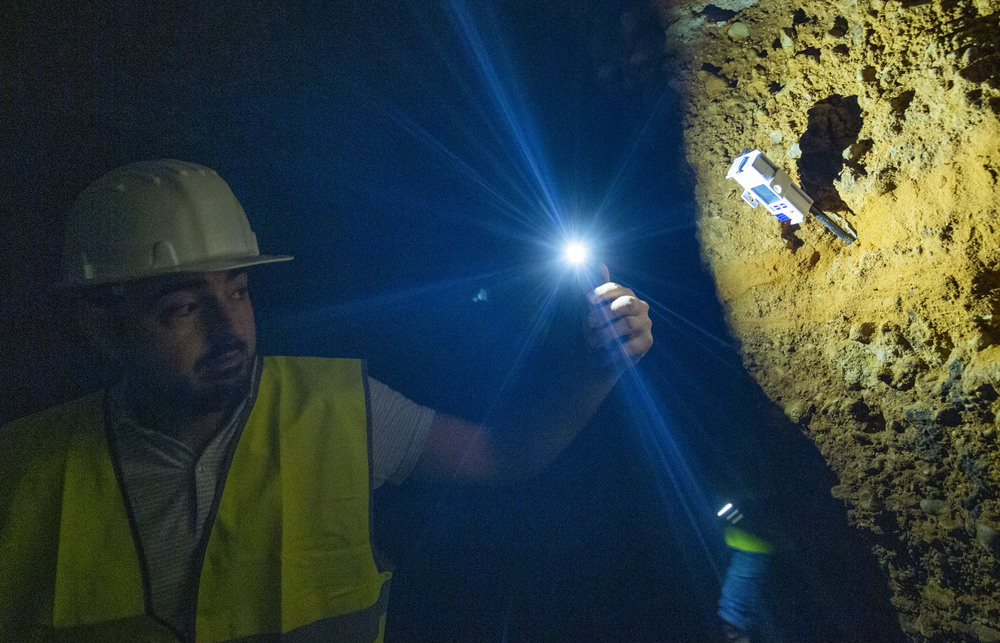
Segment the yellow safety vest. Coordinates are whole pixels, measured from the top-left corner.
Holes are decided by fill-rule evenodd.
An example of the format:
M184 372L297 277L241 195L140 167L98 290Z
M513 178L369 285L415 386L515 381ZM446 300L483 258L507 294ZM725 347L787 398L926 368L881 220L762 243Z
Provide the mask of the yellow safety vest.
M390 574L377 566L370 535L370 453L366 394L361 362L354 360L265 357L257 397L235 451L205 550L197 597L196 634L197 641L311 639L372 641L382 637ZM0 640L176 640L176 634L148 615L142 564L104 431L102 394L91 395L19 421L0 432Z

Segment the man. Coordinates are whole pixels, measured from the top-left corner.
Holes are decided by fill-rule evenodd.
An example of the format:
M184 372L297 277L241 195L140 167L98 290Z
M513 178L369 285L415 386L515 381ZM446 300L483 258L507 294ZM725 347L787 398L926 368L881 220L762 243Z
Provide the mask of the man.
M517 435L529 437L506 443L487 428L416 405L366 375L359 360L274 357L258 357L247 267L291 258L261 255L242 208L226 183L207 167L166 160L138 163L112 171L81 192L68 223L64 253L65 282L80 296L82 330L121 379L108 389L14 423L0 432L0 631L4 638L218 640L279 636L363 641L381 639L390 574L377 562L370 535L371 490L386 479L397 483L411 474L478 483L531 475L545 467L572 441L613 386L624 363L640 359L653 343L647 305L626 288L607 282L590 293L590 344L613 359L590 359L547 400L553 411Z

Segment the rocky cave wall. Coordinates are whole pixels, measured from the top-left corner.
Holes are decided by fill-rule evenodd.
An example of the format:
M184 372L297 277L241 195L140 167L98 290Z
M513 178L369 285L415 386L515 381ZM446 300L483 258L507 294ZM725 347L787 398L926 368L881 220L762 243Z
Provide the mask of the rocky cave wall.
M764 390L815 443L840 480L830 492L846 504L849 516L889 574L892 594L903 628L913 639L1000 641L1000 508L996 418L1000 408L1000 236L998 181L1000 169L1000 3L993 0L849 0L795 3L784 0L723 0L713 4L663 3L668 50L676 59L675 86L685 97L686 161L695 172L698 234L732 332L742 344L745 364ZM743 148L760 149L801 184L823 210L841 215L858 233L858 242L847 246L812 217L793 227L742 201L738 184L724 175Z

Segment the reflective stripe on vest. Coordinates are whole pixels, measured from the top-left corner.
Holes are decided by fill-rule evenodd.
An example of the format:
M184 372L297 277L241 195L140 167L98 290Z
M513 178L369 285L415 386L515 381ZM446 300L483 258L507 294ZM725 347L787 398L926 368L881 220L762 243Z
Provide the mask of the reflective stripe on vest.
M364 641L381 639L390 573L380 571L375 563L370 534L370 459L363 372L360 361L304 358L265 358L256 401L238 444L209 537L200 579L195 638L206 641L296 639L318 637ZM77 404L73 435L63 447L65 460L60 503L50 509L61 514L56 533L44 534L59 543L57 560L47 560L33 551L17 551L16 527L0 524L0 551L54 565L54 590L45 606L45 595L32 597L31 577L0 579L0 591L21 591L9 608L25 607L44 622L34 624L34 633L43 639L115 637L159 638L170 633L146 616L140 563L94 401ZM26 505L14 504L9 519L16 526ZM66 427L40 424L31 429L63 431ZM40 551L52 545L36 538L32 546ZM18 617L0 613L0 624ZM0 599L0 611L9 606Z

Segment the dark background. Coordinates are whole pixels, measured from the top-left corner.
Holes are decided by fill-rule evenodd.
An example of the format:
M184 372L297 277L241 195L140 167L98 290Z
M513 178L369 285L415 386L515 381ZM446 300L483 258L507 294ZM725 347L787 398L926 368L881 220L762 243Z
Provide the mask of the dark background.
M458 371L490 372L490 352L517 341L536 313L539 289L553 277L550 264L561 225L593 229L616 278L655 295L682 315L717 306L696 256L689 188L672 94L665 93L668 68L656 11L643 3L480 3L475 12L459 3L339 3L212 4L100 2L78 8L4 6L2 73L4 180L0 209L4 213L2 290L4 378L3 419L44 407L78 384L79 373L56 365L66 361L59 322L40 312L56 303L62 224L77 192L111 168L145 158L179 158L215 168L241 199L264 252L294 254L297 261L271 268L253 283L261 330L270 348L366 355L379 375L429 403L464 404L449 388L483 380ZM508 342L481 331L500 319L511 324ZM482 307L472 304L481 287L500 301ZM489 58L493 79L483 72L479 57ZM25 368L42 360L49 369ZM500 106L491 85L505 95Z
M803 579L785 596L790 630L833 630L829 619L857 618L800 596L855 590L859 577L846 572L831 551L850 548L842 508L829 500L830 474L796 427L783 424L742 368L696 245L691 176L684 161L678 108L657 11L647 2L340 2L323 3L95 3L47 8L3 5L0 102L3 162L0 196L3 259L0 277L0 418L6 421L92 389L102 380L78 346L57 288L61 227L76 192L108 170L136 160L170 157L208 165L226 179L242 202L265 253L294 254L296 261L260 268L251 276L262 352L368 358L371 373L423 405L502 426L506 410L546 375L546 333L539 330L540 297L561 277L552 259L565 229L589 231L616 280L628 284L652 304L656 344L637 372L629 373L581 438L539 480L497 490L406 485L379 493L379 538L398 564L389 619L389 639L704 640L713 635L713 613L726 558L713 512L725 499L775 497L767 520L781 526L804 502L817 518L794 532L790 546L805 563L787 563ZM542 317L555 335L567 320Z

